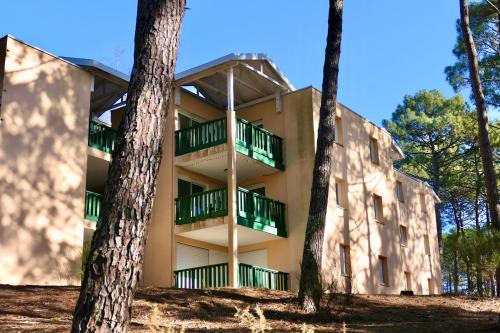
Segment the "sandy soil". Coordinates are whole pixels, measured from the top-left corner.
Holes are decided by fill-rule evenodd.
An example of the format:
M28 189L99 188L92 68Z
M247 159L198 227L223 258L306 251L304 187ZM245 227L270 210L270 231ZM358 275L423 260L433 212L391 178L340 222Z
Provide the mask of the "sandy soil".
M275 332L494 332L500 332L500 301L488 299L483 300L461 297L437 296L379 296L357 295L350 298L340 295L335 296L329 301L325 301L324 309L320 313L313 315L304 314L297 306L295 293L252 289L181 290L176 289L144 288L138 291L134 302L131 332L207 332L248 332L252 328L265 328ZM71 324L72 313L78 294L78 287L0 286L0 332L68 332ZM263 315L258 317L260 309Z

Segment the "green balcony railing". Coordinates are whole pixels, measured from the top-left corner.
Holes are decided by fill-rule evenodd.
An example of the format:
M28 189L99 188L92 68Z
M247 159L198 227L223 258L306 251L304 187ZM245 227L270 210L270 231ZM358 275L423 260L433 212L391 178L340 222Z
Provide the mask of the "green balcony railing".
M238 188L237 195L237 206L238 224L283 237L287 237L285 217L285 204L280 202L242 188ZM227 188L223 188L194 194L192 195L175 199L176 225L187 224L206 219L217 217L226 216L228 212Z
M229 285L228 268L228 263L217 264L174 271L175 288L197 289L226 287ZM240 263L238 271L238 279L240 287L262 288L266 288L278 290L289 290L288 279L288 273L281 272L276 270Z
M191 127L175 131L175 154L177 156L218 145L227 142L227 137L226 118L222 118L198 124Z
M86 191L85 204L85 211L84 215L85 219L93 221L97 221L98 220L101 208L102 196L102 194L97 193L89 191Z
M247 226L255 229L272 233L286 238L285 209L285 203L280 202L242 188L238 188L237 195L238 219L238 224Z
M283 159L283 139L260 127L250 123L243 119L237 118L236 139L237 150L242 153L258 160L272 166L284 170Z
M240 263L239 266L239 283L240 287L266 288L271 289L288 291L288 273L281 272L276 270Z
M283 139L270 132L243 119L237 118L236 139L236 147L237 151L271 166L282 170L284 169L283 152ZM221 118L192 126L175 132L175 154L178 156L222 144L227 142L227 133L226 118Z
M192 195L175 199L176 224L186 224L205 219L228 215L227 204L227 189L223 188L194 194Z
M112 153L114 149L115 145L116 135L116 130L104 124L91 120L89 123L88 146L98 149L107 153Z
M192 268L174 271L175 288L201 289L204 288L215 288L228 286L228 263L223 263L221 264L211 265Z

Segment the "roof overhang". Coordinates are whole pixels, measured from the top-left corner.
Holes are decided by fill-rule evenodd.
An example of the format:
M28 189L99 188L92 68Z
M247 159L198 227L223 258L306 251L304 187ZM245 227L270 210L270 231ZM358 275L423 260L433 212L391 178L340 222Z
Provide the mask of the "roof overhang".
M91 106L90 108L92 113L99 115L103 112L113 107L117 101L127 92L128 84L130 77L127 75L119 71L92 59L65 57L62 58L93 74L92 91Z
M237 110L250 103L259 100L270 99L279 94L286 93L294 91L294 87L271 60L266 55L258 53L233 53L182 72L175 75L175 86L192 86L210 103L222 108L226 108L227 98L227 70L232 67L234 78L234 98Z

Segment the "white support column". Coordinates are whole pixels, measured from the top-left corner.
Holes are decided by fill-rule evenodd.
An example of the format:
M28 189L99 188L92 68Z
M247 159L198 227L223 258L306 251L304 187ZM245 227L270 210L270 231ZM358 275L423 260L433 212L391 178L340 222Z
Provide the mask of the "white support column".
M231 66L227 73L227 182L228 204L228 259L229 287L238 287L238 248L237 225L237 188L236 165L236 120L234 106L234 84L233 69Z

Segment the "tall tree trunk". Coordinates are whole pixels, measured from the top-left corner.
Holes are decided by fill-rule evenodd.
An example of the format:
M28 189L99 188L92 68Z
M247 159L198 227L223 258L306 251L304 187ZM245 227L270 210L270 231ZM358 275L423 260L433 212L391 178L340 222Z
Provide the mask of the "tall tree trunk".
M433 191L439 196L441 195L441 167L439 161L438 155L433 149L431 158L432 162ZM441 207L441 203L435 203L435 212L437 229L438 241L439 249L441 257L442 255L443 246L442 237L442 228Z
M481 184L481 177L479 169L479 162L477 156L476 150L474 150L473 153L475 172L475 199L474 204L475 224L477 239L481 240L480 211L480 206ZM483 295L483 282L481 256L481 252L476 248L476 266L477 288L478 294L481 298Z
M327 210L330 184L332 154L334 142L334 133L339 64L341 47L343 0L330 0L327 40L323 73L322 93L315 160L311 190L310 204L304 244L299 291L299 301L306 312L314 312L319 309L322 293L322 258L325 222Z
M488 114L480 77L477 52L469 22L469 12L467 0L459 0L461 21L461 27L463 38L467 52L471 86L473 93L476 107L477 117L479 128L479 144L484 173L485 182L490 216L492 224L496 231L500 231L500 204L495 170L493 162L492 151L489 135L489 129ZM497 286L497 296L500 296L500 291L498 287L500 287L500 265L496 270Z
M459 254L458 247L458 242L460 235L460 220L458 215L458 211L456 207L456 203L454 198L452 197L451 202L452 200L452 210L453 212L456 225L456 233L457 237L455 245L454 254L455 254L454 267L454 293L458 295L459 282L458 261Z
M163 135L170 101L181 25L185 9L185 0L138 0L134 56L134 65L128 89L126 110L118 132L116 149L114 153L104 194L102 210L92 242L92 247L85 269L85 273L73 319L72 332L125 332L129 323L134 290L141 276L144 250L155 192L155 184L161 160Z

